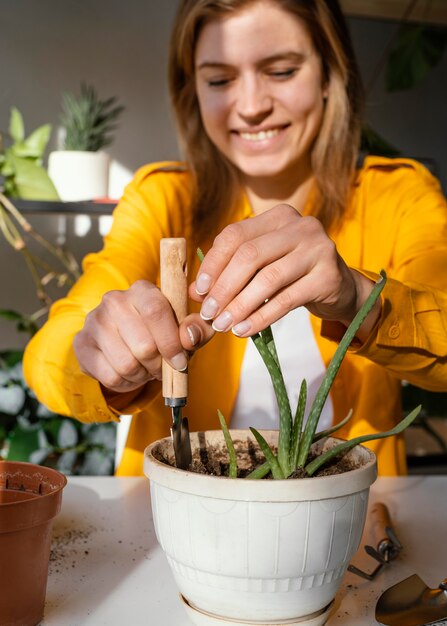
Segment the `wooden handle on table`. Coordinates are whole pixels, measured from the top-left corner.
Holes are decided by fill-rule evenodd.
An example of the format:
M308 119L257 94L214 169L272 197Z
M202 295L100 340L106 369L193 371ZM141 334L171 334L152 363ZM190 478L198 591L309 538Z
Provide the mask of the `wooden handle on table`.
M161 290L171 304L179 325L187 315L187 279L186 256L186 240L182 238L165 238L160 241L160 278ZM162 365L162 380L163 398L182 398L186 399L188 391L188 377L187 372L180 372L172 368L168 363L163 360Z
M384 541L391 542L385 528L389 527L392 528L392 524L388 508L383 502L376 502L372 507L370 512L371 522L371 533L373 540L373 546L378 547Z

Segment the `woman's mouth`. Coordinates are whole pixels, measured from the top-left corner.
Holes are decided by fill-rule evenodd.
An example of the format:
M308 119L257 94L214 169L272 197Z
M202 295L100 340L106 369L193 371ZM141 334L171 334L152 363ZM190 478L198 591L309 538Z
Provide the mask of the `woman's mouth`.
M237 131L238 135L243 139L252 142L259 142L271 139L276 136L287 127L283 126L281 127L274 128L263 130L255 131Z

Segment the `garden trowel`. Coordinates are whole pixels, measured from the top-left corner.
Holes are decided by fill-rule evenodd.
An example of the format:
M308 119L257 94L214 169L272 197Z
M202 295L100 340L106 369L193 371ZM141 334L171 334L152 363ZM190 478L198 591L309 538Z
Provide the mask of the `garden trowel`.
M375 617L378 622L386 626L421 626L435 624L447 624L447 578L435 589L429 588L419 576L415 574L407 578L388 589L381 595L377 603Z
M162 388L166 406L171 407L173 421L171 429L176 466L181 469L186 469L191 465L192 457L187 417L182 417L182 408L186 405L188 390L188 376L187 371L180 372L171 367L164 359L162 365ZM180 324L187 315L187 285L186 262L186 242L184 238L165 238L160 241L160 282L161 290L170 303L175 314L178 323Z

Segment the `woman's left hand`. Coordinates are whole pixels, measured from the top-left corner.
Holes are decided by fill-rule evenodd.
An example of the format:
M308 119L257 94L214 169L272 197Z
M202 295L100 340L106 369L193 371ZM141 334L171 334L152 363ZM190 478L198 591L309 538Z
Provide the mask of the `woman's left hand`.
M227 226L216 238L212 247L206 255L195 281L190 287L190 296L197 301L202 301L201 315L203 319L213 320L213 329L222 332L232 330L237 336L246 337L262 330L285 315L291 310L303 305L314 315L327 320L336 320L348 326L371 291L374 283L356 271L349 268L338 253L334 242L329 238L320 222L315 217L302 217L292 206L281 204L255 217ZM380 315L381 306L379 301L363 324L357 336L361 339L366 338Z

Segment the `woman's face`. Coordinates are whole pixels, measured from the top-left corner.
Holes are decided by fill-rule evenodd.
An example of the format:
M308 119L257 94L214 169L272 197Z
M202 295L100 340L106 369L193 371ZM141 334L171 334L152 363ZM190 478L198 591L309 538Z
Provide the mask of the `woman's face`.
M321 126L324 104L325 88L320 60L305 26L299 19L268 0L260 0L225 18L213 21L204 26L198 38L195 61L196 75L196 87L203 124L210 139L229 161L239 169L245 182L249 184L260 178L279 179L300 167L309 170L311 148Z

